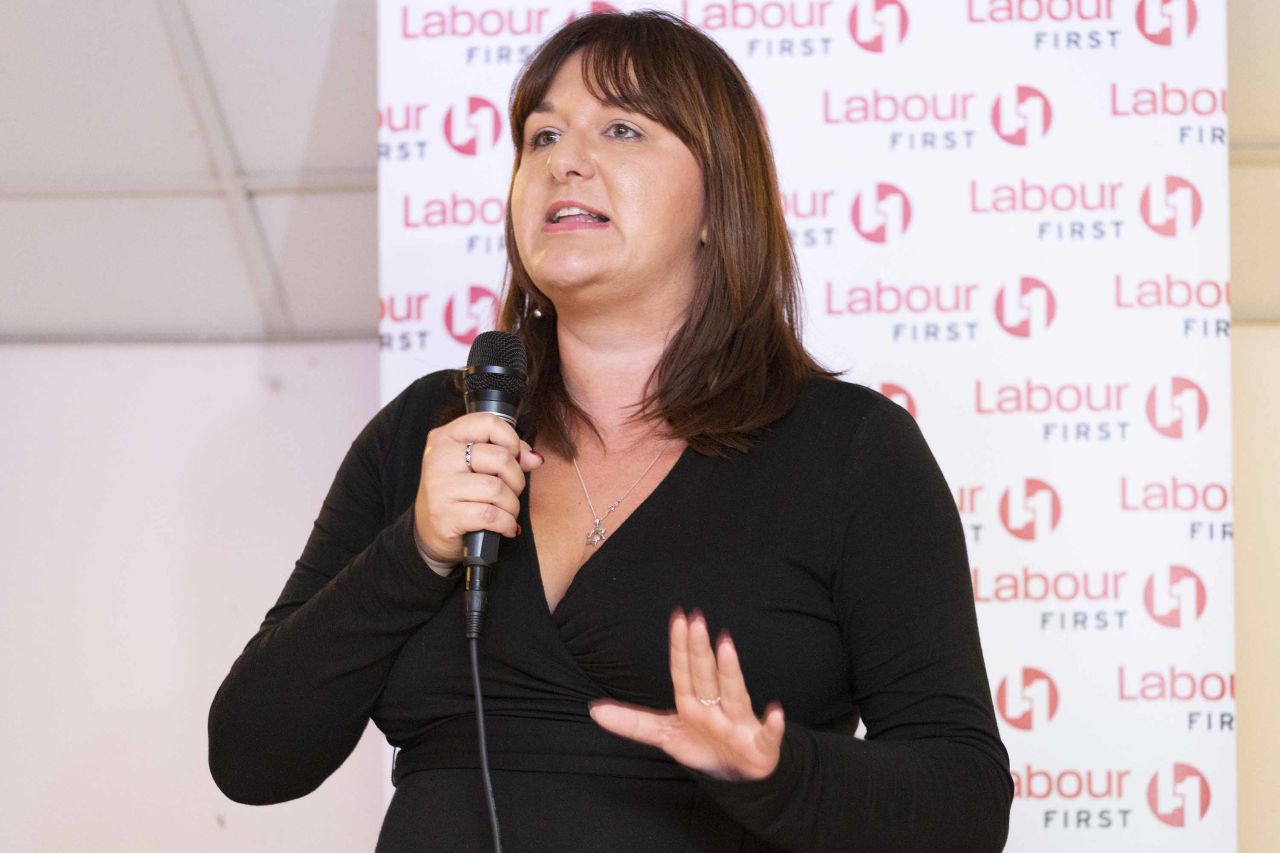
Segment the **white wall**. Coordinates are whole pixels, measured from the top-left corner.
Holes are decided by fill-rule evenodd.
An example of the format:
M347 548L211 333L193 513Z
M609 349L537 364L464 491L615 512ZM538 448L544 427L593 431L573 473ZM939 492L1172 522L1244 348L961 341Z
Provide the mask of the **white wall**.
M349 761L316 792L296 802L261 808L233 804L218 791L208 773L206 722L210 700L230 665L274 601L298 556L341 456L378 405L377 347L370 343L0 346L0 677L5 696L0 708L0 851L372 851L384 809L383 736L372 726Z

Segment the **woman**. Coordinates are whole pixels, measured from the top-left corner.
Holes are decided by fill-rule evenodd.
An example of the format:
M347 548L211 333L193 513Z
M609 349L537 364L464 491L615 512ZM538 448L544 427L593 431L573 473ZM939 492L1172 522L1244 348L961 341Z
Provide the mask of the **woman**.
M240 802L275 803L311 792L349 755L370 716L399 750L378 850L488 850L458 578L462 532L482 528L505 534L481 647L490 761L505 845L513 850L1000 850L1013 788L987 689L960 522L947 485L911 417L877 392L831 378L799 344L796 273L762 115L740 72L712 41L670 15L586 15L554 34L525 67L510 102L516 157L506 227L511 270L500 325L522 336L530 353L529 406L518 433L490 415L462 415L455 371L422 377L383 409L351 445L286 589L221 686L210 713L210 764L220 788ZM868 739L850 736L860 713Z

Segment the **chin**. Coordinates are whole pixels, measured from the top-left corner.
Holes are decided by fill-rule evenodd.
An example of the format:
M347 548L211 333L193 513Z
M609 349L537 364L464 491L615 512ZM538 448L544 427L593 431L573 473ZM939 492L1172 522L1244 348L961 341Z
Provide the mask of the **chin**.
M577 263L566 264L545 265L535 272L531 271L531 276L539 288L545 292L578 289L606 279L605 273L599 264Z

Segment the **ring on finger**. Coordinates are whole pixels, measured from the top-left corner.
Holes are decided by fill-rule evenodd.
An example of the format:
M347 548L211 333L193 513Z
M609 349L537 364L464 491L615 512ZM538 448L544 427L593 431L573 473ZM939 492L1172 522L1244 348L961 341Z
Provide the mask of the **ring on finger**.
M711 699L708 699L700 697L696 697L703 706L711 706L718 705L721 701L721 696L718 695Z
M465 449L465 462L468 469L473 473L475 473L472 463L472 449L475 442L467 442Z

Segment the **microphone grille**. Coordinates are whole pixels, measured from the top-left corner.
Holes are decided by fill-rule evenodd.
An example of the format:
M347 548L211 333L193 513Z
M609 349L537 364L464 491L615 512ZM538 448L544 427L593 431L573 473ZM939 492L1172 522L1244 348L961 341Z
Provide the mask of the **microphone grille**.
M466 392L493 390L519 394L522 390L527 373L527 355L522 341L514 334L497 330L480 333L475 339L470 349L464 383ZM497 367L511 372L501 373L482 372L474 368Z

